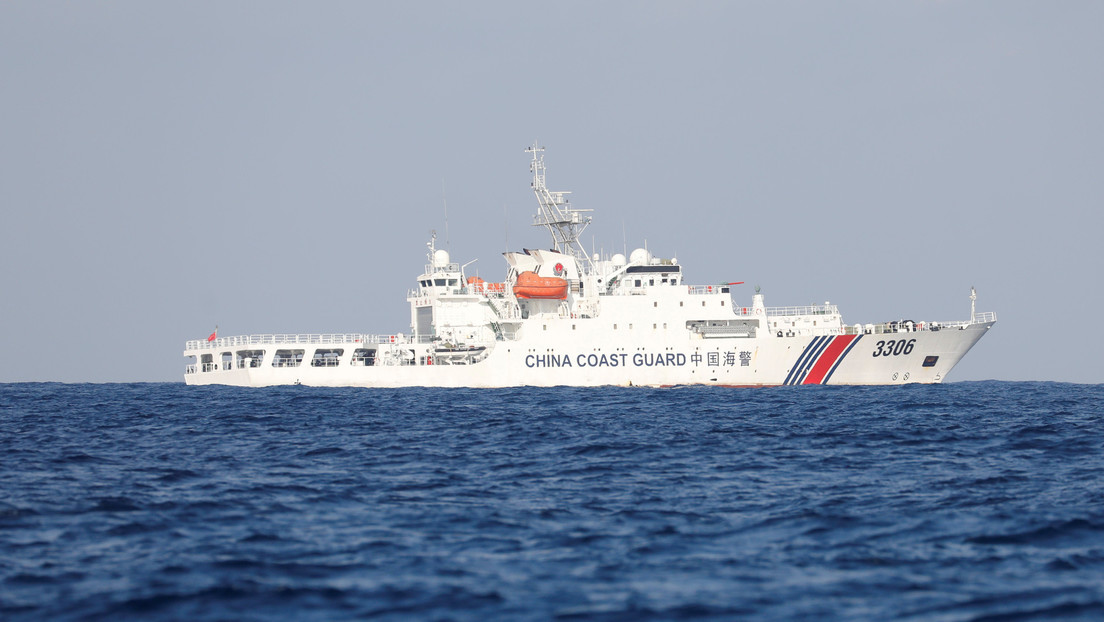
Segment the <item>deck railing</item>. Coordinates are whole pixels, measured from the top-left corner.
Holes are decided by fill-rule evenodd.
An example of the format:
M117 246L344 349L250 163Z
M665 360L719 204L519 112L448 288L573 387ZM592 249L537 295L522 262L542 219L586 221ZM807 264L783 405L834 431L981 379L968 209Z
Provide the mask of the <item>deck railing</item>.
M692 286L687 286L689 294L696 295L702 295L726 293L730 293L730 287L726 285L712 286L698 286L690 285Z
M839 313L837 305L826 304L828 305L789 306L791 307L766 307L766 316L791 316L814 315L830 315Z
M416 338L410 335L371 335L350 333L348 334L269 334L223 337L211 341L201 340L191 340L186 342L185 350L208 350L249 346L274 345L295 345L300 344L356 346L362 344L403 344L430 343L434 339L430 334Z
M997 321L995 312L975 313L973 321L918 322L904 321L887 322L876 324L854 325L846 325L842 327L843 334L880 334L918 332L964 329L969 326L977 324Z
M247 346L273 345L316 344L352 344L411 343L411 337L403 335L370 335L351 333L345 334L268 334L222 337L211 341L201 340L191 340L186 342L185 350L197 350L227 348Z

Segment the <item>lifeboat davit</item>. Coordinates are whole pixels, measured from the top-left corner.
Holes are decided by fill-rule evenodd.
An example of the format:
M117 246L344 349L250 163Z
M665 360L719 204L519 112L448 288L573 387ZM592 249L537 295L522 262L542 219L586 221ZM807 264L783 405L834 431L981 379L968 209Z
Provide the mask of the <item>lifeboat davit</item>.
M532 299L555 299L562 300L567 298L568 285L566 280L558 277L541 277L531 271L526 271L519 274L516 283L513 288L513 294L519 298Z

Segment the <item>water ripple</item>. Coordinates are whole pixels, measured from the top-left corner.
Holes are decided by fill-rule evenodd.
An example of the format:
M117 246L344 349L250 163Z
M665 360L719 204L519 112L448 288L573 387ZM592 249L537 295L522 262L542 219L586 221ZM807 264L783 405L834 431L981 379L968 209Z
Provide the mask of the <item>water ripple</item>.
M294 387L249 390L164 384L108 385L0 384L0 618L7 620L74 619L363 619L538 620L921 619L948 620L1097 619L1104 615L1104 431L1101 386L989 382L927 386L741 390L710 388L642 389L371 390Z

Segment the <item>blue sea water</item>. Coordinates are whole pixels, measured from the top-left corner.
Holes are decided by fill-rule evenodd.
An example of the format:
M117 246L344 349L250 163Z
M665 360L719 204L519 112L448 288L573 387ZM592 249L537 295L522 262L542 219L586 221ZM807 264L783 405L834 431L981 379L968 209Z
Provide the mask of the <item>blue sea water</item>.
M1104 619L1104 385L982 382L896 387L434 390L185 387L179 384L86 385L0 384L0 620L731 620L997 620Z

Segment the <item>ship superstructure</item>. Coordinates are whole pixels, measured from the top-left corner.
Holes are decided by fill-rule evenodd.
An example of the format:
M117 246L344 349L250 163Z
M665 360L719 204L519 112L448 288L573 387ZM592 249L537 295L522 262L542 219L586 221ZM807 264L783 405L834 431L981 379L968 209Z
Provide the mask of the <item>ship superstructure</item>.
M654 257L646 248L606 257L585 252L578 237L591 221L590 211L572 208L566 193L547 189L543 147L527 148L531 156L532 187L539 207L533 223L549 232L553 247L504 253L506 272L503 282L488 282L470 275L430 238L425 269L408 295L411 315L409 334L295 334L218 337L187 342L184 355L191 359L184 376L187 384L359 386L370 387L440 386L459 387L644 385L655 386L706 384L738 386L938 383L996 322L995 313L975 313L972 291L970 320L943 322L896 321L847 325L835 304L768 308L758 287L749 302L736 303L729 285L688 285L678 259Z

